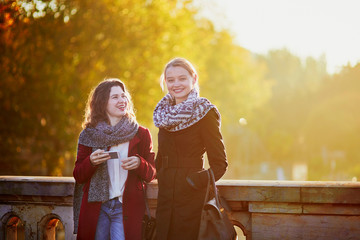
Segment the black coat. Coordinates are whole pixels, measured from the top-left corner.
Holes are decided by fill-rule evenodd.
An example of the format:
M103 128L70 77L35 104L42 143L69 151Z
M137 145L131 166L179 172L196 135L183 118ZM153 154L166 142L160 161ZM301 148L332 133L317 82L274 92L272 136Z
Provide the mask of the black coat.
M158 240L177 240L175 239L188 240L197 239L202 208L205 196L207 183L207 174L204 170L203 165L203 156L206 151L210 167L213 170L216 181L223 176L227 168L227 163L225 149L220 131L220 118L215 110L210 110L205 117L195 124L185 129L175 132L170 132L164 129L159 129L158 138L158 154L156 158L156 166L159 190L156 215L157 223L157 236Z

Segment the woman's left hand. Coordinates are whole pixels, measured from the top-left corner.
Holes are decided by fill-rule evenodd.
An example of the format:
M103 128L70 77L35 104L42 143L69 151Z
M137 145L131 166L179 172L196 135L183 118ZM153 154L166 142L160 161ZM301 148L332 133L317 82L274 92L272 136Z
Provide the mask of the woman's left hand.
M140 158L136 156L132 156L124 159L122 159L122 165L121 165L123 169L127 170L131 170L136 169L139 167L140 163Z

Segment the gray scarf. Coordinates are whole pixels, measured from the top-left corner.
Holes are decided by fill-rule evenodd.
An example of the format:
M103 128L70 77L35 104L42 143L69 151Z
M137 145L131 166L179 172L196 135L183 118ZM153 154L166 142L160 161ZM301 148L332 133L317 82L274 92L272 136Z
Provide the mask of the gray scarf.
M131 119L128 117L123 117L115 126L111 126L105 122L99 122L95 128L90 127L85 129L80 133L79 140L79 144L99 149L100 148L104 148L126 142L130 140L134 137L137 132L139 126L136 120Z
M165 129L172 132L178 131L189 127L193 125L202 119L212 108L220 115L215 105L211 104L209 100L205 98L200 97L198 92L194 87L189 94L187 100L184 101L178 104L175 104L175 99L169 94L165 95L160 101L157 105L154 111L153 116L154 123L156 127Z
M139 126L137 122L133 120L128 117L123 117L114 127L104 122L100 122L95 128L86 128L80 133L79 140L79 144L86 145L84 146L92 147L93 151L100 149L105 149L110 146L114 146L122 143L130 141L136 134ZM106 162L105 162L99 166L91 178L88 199L89 202L105 201L109 200L109 179Z
M86 128L80 133L79 140L79 144L92 147L92 151L99 149L105 149L110 146L113 146L130 141L137 133L139 126L136 120L131 119L128 117L123 117L117 125L111 126L105 122L101 122L94 128L90 127ZM88 196L88 202L103 202L109 200L109 178L108 174L107 163L105 162L98 166L90 181ZM74 200L73 206L74 210L74 233L77 233L78 222L82 197L82 193L83 184L77 184L76 182L74 192Z

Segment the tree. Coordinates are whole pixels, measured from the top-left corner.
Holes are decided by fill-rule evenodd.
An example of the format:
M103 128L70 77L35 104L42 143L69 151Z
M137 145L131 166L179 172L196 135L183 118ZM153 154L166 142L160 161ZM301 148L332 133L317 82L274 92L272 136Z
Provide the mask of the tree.
M360 117L360 111L358 106L360 86L360 64L353 67L349 66L344 67L341 72L325 79L319 90L315 95L313 105L310 109L308 117L304 123L304 129L305 141L311 154L308 155L313 159L314 163L318 165L326 171L321 171L313 169L310 173L312 179L319 178L326 180L330 178L338 180L350 180L353 176L360 177L360 163L359 165L360 155L358 149L358 143L360 140L360 125L359 121Z
M327 75L326 70L326 64L324 59L316 60L312 58L307 58L305 64L296 56L292 54L286 49L280 50L273 50L269 52L267 56L259 56L260 60L265 61L268 67L268 72L266 76L273 81L271 97L268 103L263 106L258 112L258 126L262 126L260 134L265 141L267 148L271 153L274 162L281 165L286 164L297 159L302 160L304 157L300 151L303 134L300 129L307 115L309 106L312 104L310 96L322 82L322 79Z
M208 97L215 96L214 101L220 104L225 120L243 113L244 108L249 113L254 101L247 101L240 98L255 97L250 93L251 83L256 89L259 85L260 76L250 54L232 43L232 37L224 31L220 33L215 31L212 23L206 19L201 19L196 16L198 10L192 5L192 1L142 0L113 1L105 0L63 0L39 1L21 0L1 2L1 9L6 9L6 16L1 22L1 53L0 60L1 72L0 109L2 113L0 135L3 142L0 149L3 154L1 174L60 175L71 175L76 151L76 143L81 127L86 99L90 90L106 77L117 77L125 82L132 94L139 122L153 129L152 114L156 104L164 94L159 88L158 81L164 65L172 58L179 56L186 57L196 65L200 72L202 85ZM221 84L222 77L213 71L213 66L230 81L226 88L235 96L231 86L235 85L238 90L242 89L236 79L249 86L249 92L244 91L244 95L236 100L242 107L235 115L230 111L226 112L224 94L218 95L211 85ZM222 55L220 59L230 64L233 72L227 73L228 65L221 62L216 63L216 54ZM236 51L231 58L236 62L232 63L225 58L231 51ZM217 53L216 48L223 49ZM251 76L255 81L251 82Z

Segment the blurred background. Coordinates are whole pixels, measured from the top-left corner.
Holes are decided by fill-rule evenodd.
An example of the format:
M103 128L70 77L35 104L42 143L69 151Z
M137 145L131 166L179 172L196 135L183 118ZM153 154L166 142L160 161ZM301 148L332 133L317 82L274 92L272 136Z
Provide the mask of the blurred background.
M200 79L200 95L206 97L217 106L222 115L222 131L228 155L229 167L224 179L307 180L337 180L356 181L360 176L360 29L357 25L360 20L356 1L305 1L165 0L59 0L10 1L0 1L0 175L34 175L71 176L76 156L76 149L86 102L90 90L106 77L116 77L124 81L133 96L138 122L151 130L156 153L157 131L152 122L152 113L157 103L164 95L159 85L159 78L166 63L175 56L186 57L196 66Z

